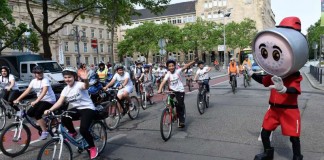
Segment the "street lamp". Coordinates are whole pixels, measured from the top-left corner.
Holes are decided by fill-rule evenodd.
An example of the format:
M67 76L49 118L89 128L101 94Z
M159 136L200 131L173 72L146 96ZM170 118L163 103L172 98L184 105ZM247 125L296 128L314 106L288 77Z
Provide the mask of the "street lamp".
M223 67L225 70L227 62L226 57L226 38L225 25L226 27L225 22L225 17L230 17L231 13L231 10L234 8L230 8L226 10L224 11L225 10L220 10L219 9L218 14L222 13L223 15L223 30L224 34L223 32L224 36L223 34L224 38L223 46L224 50L224 62Z
M80 64L80 56L81 58L79 45L80 39L83 42L87 41L86 40L86 36L84 35L80 36L80 32L84 33L84 31L82 30L79 31L78 28L78 26L77 26L70 31L73 31L73 33L69 35L69 39L75 39L77 43L77 50L78 54L77 59L77 66L81 65Z

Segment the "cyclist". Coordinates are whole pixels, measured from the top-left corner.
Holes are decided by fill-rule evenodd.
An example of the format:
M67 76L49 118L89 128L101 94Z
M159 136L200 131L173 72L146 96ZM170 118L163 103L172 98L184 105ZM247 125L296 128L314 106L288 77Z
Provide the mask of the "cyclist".
M145 65L143 66L144 68L144 72L139 79L140 79L142 83L144 83L146 87L145 89L150 97L154 95L153 94L151 91L153 91L153 85L152 87L153 77L149 69L150 69L150 65Z
M159 87L158 93L162 93L162 89L166 82L169 81L169 89L174 92L174 95L171 95L172 98L176 97L177 103L176 110L179 118L178 125L179 128L184 128L185 126L185 107L184 98L185 94L184 90L184 86L181 80L181 72L183 71L196 62L194 61L184 65L182 68L176 69L176 64L175 60L168 60L166 63L166 65L168 69L168 71Z
M214 64L215 69L217 70L221 69L219 67L219 63L217 59L215 59Z
M167 72L167 70L165 69L163 64L160 64L159 67L156 72L157 72L157 76L156 81L158 85L161 84L161 80L162 81L164 77ZM160 87L159 85L158 87Z
M140 95L139 86L140 83L138 82L140 77L141 77L141 76L143 72L142 66L142 62L141 61L137 61L136 64L136 68L134 70L134 77L135 89L138 97Z
M131 102L131 100L129 96L129 94L133 92L133 85L131 79L130 81L130 76L128 72L124 71L124 66L122 65L116 65L116 72L112 79L103 89L106 90L110 87L114 85L116 81L119 82L120 82L119 90L117 94L118 100L119 103L117 103L119 110L124 114L126 114L126 110L122 110L124 109L121 107L121 100L126 99L127 99L128 102Z
M97 73L99 78L100 84L101 82L104 87L106 84L106 80L108 76L108 70L103 62L102 61L99 65L99 69L98 67L96 74Z
M190 66L186 69L185 70L185 74L187 79L190 80L192 79L193 68L192 70L191 66ZM184 65L183 64L183 66L184 66Z
M231 74L233 74L237 76L239 75L239 70L236 62L234 58L231 58L230 61L228 69L228 74L230 79L229 83L231 84L232 83ZM236 84L235 88L236 86L237 88L237 81L236 81L235 85Z
M89 130L92 121L97 115L96 109L88 93L89 83L88 75L88 71L83 72L78 76L82 78L83 82L79 82L77 73L75 69L71 68L65 68L62 73L64 77L64 80L67 85L62 91L60 97L56 103L51 107L43 112L46 115L61 107L65 100L67 102L73 107L68 111L74 111L67 114L72 118L66 117L62 117L62 121L63 125L67 128L70 135L75 138L77 135L77 131L76 131L72 122L74 120L80 120L80 128L79 130L81 135L85 139L89 146L90 159L96 158L98 154L98 150L94 143L93 138Z
M46 124L42 117L44 111L50 108L56 102L56 98L49 81L45 76L44 78L44 69L40 66L35 66L32 71L35 75L35 79L33 79L30 83L28 87L14 102L14 103L18 103L25 97L33 90L37 93L37 99L32 102L31 103L31 108L27 111L27 115L30 117L34 117L36 119L42 130L41 136L39 138L40 140L44 140L48 137L48 133L46 129Z
M10 73L10 69L6 66L2 66L1 69L1 74L0 78L1 82L0 82L3 87L4 90L2 91L4 92L3 99L9 102L10 106L11 106L17 111L21 110L16 106L11 103L19 96L19 92L17 84L15 83L15 79L13 75L11 74ZM20 115L20 112L17 112L17 115Z
M78 75L80 80L82 80L80 77L81 74L84 74L87 69L86 68L86 64L82 63L81 63L79 68L77 72Z
M198 76L198 80L199 80L203 81L203 85L206 85L207 92L207 96L209 96L209 90L210 92L209 88L210 90L209 86L209 82L210 76L209 78L208 72L210 72L211 68L211 67L204 66L204 61L199 61L198 64L198 69L194 78L195 82L196 81Z
M244 59L245 58L242 64L243 68L243 72L247 72L245 70L248 68L252 68L252 65L250 60L249 59L248 55L245 55ZM251 80L251 76L249 76L249 82Z

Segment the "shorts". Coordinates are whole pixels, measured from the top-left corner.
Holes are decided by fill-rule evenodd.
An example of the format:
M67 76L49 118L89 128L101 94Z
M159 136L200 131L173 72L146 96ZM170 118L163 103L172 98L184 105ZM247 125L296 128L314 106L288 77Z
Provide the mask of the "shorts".
M125 87L119 90L118 91L117 95L122 95L124 92L125 91L129 94L133 92L133 86L125 86Z
M281 124L282 134L286 136L291 136L298 137L300 136L301 128L301 122L299 109L288 109L282 108L270 107L270 108L266 113L264 117L263 123L262 127L267 130L272 131L274 131Z

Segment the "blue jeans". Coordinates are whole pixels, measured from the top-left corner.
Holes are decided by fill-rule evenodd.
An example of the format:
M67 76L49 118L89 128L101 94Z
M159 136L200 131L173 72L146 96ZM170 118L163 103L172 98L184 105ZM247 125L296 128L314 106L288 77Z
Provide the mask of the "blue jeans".
M205 79L204 81L203 79L203 85L205 85L208 93L210 90L209 83L209 79Z

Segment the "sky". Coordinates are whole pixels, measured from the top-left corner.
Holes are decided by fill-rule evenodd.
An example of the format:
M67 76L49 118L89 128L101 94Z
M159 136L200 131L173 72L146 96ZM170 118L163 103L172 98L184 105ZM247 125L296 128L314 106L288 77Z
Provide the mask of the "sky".
M278 25L283 18L289 16L296 16L300 18L301 19L302 27L302 33L306 34L307 32L307 28L308 28L320 19L321 11L321 0L271 0L271 7L275 15L276 25ZM191 1L189 0L171 0L171 4L176 3L188 1Z

